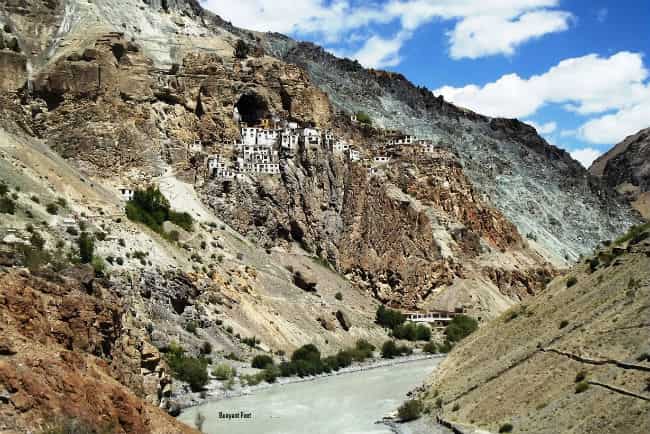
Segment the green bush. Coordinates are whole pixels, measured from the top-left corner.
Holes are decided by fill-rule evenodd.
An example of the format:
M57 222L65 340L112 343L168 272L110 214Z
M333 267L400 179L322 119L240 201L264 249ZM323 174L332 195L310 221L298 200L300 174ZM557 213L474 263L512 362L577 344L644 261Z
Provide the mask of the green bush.
M214 367L212 371L212 375L219 381L226 381L231 379L236 376L236 369L233 367L225 363L221 363Z
M437 354L438 352L438 347L435 342L431 341L430 341L426 343L423 348L423 351L430 354Z
M377 310L376 315L376 323L386 328L394 329L404 323L406 319L404 315L400 312L386 307L382 305L380 305Z
M62 208L65 208L67 205L67 201L63 198L57 198L56 203L56 204Z
M412 351L409 347L405 346L398 346L393 340L387 340L382 346L381 352L382 358L388 358L388 359L403 355L412 353Z
M11 199L7 197L0 197L0 213L8 214L12 215L15 214L16 207L14 201Z
M422 413L424 407L421 401L416 399L415 399L404 402L398 409L398 415L401 421L404 422L414 420L420 417Z
M179 226L188 231L192 231L193 219L188 213L181 213L171 210L167 200L157 188L149 187L145 190L137 190L134 192L133 199L127 202L126 209L127 216L130 220L143 223L157 233L164 234L162 225L165 221L169 221Z
M348 367L352 364L353 358L351 352L346 350L342 350L337 353L336 356L337 363L340 368Z
M465 315L457 315L450 321L445 330L445 335L448 341L452 344L458 342L478 329L478 323L475 319Z
M341 292L337 292L335 295L335 299L340 301L343 300L343 296Z
M34 231L31 235L30 238L30 243L35 249L42 250L44 247L46 243L44 239L39 233Z
M586 379L586 375L587 375L585 371L581 371L577 373L575 379L575 383L578 383L583 381Z
M92 237L86 232L82 232L78 240L79 254L82 263L91 263L93 258L94 252L94 241Z
M261 355L256 355L253 359L251 364L252 368L261 369L265 369L270 366L274 364L273 358L272 357L268 355L264 355L260 354Z
M418 341L416 340L426 341L430 340L431 336L431 331L429 327L423 324L419 324L417 325L411 322L407 322L398 326L393 329L393 336L398 339L403 339L411 341Z
M650 223L646 223L644 224L638 225L631 228L629 230L626 234L614 241L615 246L631 240L634 244L649 236L647 231L650 230Z
M176 344L171 344L166 354L166 359L170 367L175 378L188 383L193 391L200 391L207 383L209 379L207 369L208 361L203 358L195 358L186 355L184 349Z
M265 368L261 374L263 375L264 381L268 382L269 383L274 383L279 376L281 376L281 373L280 368L274 365L271 365L266 368Z
M316 346L312 344L307 344L295 350L292 355L291 360L295 362L300 360L314 363L320 361L320 352Z
M511 433L513 430L513 425L509 423L505 423L507 424L504 424L500 427L498 432L501 433Z
M575 387L575 393L578 394L586 391L589 387L589 383L586 381L582 381L578 383L577 383Z
M410 322L406 322L393 328L392 333L393 337L397 339L402 339L412 341L416 341L416 327L414 323Z
M8 193L9 189L7 185L3 182L4 183L0 183L0 196L4 196Z
M567 320L563 320L560 322L559 329L562 329L566 327L569 323Z
M368 125L372 125L372 120L368 114L364 112L360 111L356 113L357 122Z
M59 208L57 204L53 203L49 203L46 207L46 211L50 214L53 215L57 215L58 213Z
M373 353L376 347L364 339L359 339L356 343L354 348L347 351L352 355L353 361L362 362L369 358L373 358Z
M247 337L242 339L242 343L243 343L253 348L254 348L261 342L254 336L252 337Z
M578 281L577 277L573 276L572 276L570 277L569 277L566 283L567 288L569 288L575 285Z
M238 39L235 45L234 52L234 54L235 58L240 59L246 59L249 54L250 50L250 47L242 39Z
M416 340L421 341L430 341L431 337L431 330L427 325L423 324L419 324L416 328Z
M106 275L106 266L105 262L102 258L98 256L94 256L91 261L91 264L93 267L94 272L96 277L101 277Z
M196 334L198 326L196 322L196 321L191 320L193 321L188 321L185 325L184 329L190 333L195 334Z
M201 354L208 355L212 353L212 346L210 342L206 341L204 341L200 349Z

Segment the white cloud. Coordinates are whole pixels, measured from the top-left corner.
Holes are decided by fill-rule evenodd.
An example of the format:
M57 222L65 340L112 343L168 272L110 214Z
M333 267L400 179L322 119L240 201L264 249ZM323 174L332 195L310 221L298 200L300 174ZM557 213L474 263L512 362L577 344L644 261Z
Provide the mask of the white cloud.
M451 57L455 59L466 58L476 58L498 54L513 55L516 47L529 40L550 33L568 30L571 14L559 11L546 11L542 10L525 13L513 19L502 16L480 16L468 17L457 24L453 31L449 32Z
M567 30L571 19L571 13L553 9L559 5L559 0L388 0L370 3L366 6L360 6L347 0L335 0L329 4L326 0L242 0L236 2L224 2L217 0L205 0L204 5L227 20L231 20L236 25L255 30L314 35L321 38L326 43L334 43L348 40L347 36L374 25L397 22L399 26L398 35L409 34L433 20L454 21L454 27L448 34L450 54L453 58L474 58L500 54L511 55L519 45L545 34ZM377 65L393 66L399 62L399 50L407 38L388 39L371 33L359 53ZM374 46L378 53L369 53Z
M585 148L583 149L578 149L570 152L571 157L581 163L585 168L589 168L595 159L602 155L602 152L592 148Z
M394 66L400 63L401 59L399 55L399 51L405 40L409 39L411 35L406 32L401 32L392 39L385 39L378 36L373 36L367 40L361 49L351 56L356 58L363 66L374 68L380 68Z
M601 23L605 22L608 16L609 12L607 8L600 8L596 13L596 17L597 21Z
M623 51L606 58L595 54L564 60L544 73L526 79L514 74L505 75L495 81L482 86L470 85L458 88L447 86L437 89L434 93L442 94L447 100L489 116L520 117L531 116L547 104L561 104L564 109L582 115L604 115L589 120L576 131L562 131L561 136L575 135L589 142L598 144L615 143L630 134L650 125L650 84L647 80L649 75L641 54Z
M557 123L555 122L550 122L542 124L538 124L534 121L526 120L525 122L529 124L535 128L540 135L546 135L551 134L556 131L557 127Z
M579 129L578 136L583 139L591 143L600 144L611 144L620 142L626 137L637 132L642 129L650 127L650 95L647 100L641 103L628 108L623 109L613 114L608 114L604 116L588 121Z
M494 116L519 117L530 116L547 103L563 103L566 109L583 114L592 114L631 106L645 100L650 94L650 86L644 82L648 76L648 71L644 68L642 55L637 53L620 52L608 58L603 58L595 54L564 60L543 74L524 79L515 74L504 75L496 81L482 86L470 85L459 88L445 86L433 92L444 95L446 99L479 112Z

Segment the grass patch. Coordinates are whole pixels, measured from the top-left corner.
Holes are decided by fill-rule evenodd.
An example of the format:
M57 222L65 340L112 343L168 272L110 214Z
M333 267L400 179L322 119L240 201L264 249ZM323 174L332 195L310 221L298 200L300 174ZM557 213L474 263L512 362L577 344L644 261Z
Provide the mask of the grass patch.
M575 393L577 394L585 392L589 387L589 384L586 382L588 381L582 381L578 383L577 383L575 387Z
M640 224L629 229L627 233L614 241L614 245L619 245L629 241L636 243L650 236L650 233L647 232L650 231L650 223Z
M222 381L227 381L233 379L236 375L236 369L230 365L225 363L222 363L215 366L212 370L212 374L217 380Z

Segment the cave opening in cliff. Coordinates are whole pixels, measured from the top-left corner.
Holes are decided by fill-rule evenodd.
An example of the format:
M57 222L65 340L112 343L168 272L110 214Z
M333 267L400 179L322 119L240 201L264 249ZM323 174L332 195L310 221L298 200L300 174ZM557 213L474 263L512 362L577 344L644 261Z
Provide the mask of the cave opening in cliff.
M241 96L235 106L239 113L242 122L244 122L250 126L254 126L260 123L262 119L270 118L270 114L267 102L266 102L265 98L252 91Z

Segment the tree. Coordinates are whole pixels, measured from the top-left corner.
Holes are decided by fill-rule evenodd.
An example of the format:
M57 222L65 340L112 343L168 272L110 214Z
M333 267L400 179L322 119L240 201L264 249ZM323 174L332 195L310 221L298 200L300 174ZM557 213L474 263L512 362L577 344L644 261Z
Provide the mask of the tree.
M376 315L376 323L382 326L387 328L394 329L404 323L406 318L402 313L396 310L393 310L382 305L380 305L377 310Z
M94 251L94 241L92 237L88 232L82 232L80 236L78 241L80 258L82 263L91 263L93 259Z
M475 319L465 315L457 315L450 321L445 330L445 334L448 341L452 344L458 342L478 329L478 323Z
M316 363L320 361L320 352L316 346L312 344L307 344L294 351L291 359L295 362L301 360L308 361L306 362Z
M399 355L399 352L397 346L395 342L391 340L388 340L383 344L381 352L382 358L390 358L388 359L395 357Z
M252 368L261 369L265 369L274 364L272 357L271 357L267 355L256 355L253 359L251 365Z
M239 39L235 45L234 56L239 59L244 59L248 57L250 51L250 47L241 39Z

